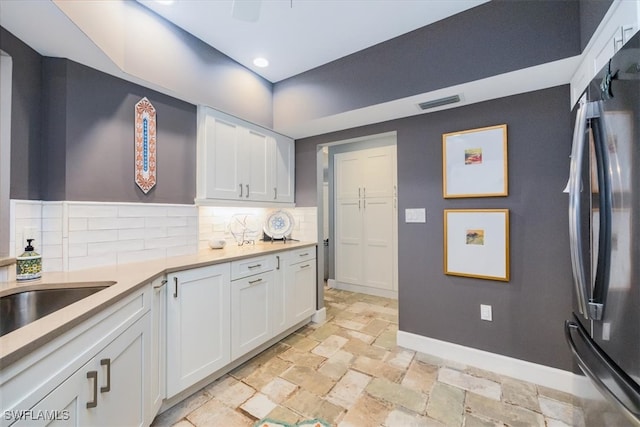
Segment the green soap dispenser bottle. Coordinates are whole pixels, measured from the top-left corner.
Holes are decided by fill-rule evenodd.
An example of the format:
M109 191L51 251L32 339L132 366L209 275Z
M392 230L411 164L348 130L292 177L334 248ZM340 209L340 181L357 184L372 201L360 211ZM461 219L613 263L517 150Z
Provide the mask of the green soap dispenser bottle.
M34 248L30 243L35 239L27 239L27 245L23 254L16 258L16 266L17 272L16 279L17 281L40 279L42 272L42 256L35 252Z

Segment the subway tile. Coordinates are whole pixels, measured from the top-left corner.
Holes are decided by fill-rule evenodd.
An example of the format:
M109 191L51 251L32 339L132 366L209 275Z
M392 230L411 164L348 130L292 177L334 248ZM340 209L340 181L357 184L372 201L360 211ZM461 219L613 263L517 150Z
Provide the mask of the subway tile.
M90 204L74 203L68 202L68 214L69 218L74 218L105 217L109 218L117 216L118 210L116 206L103 204Z
M88 229L88 218L85 217L71 218L72 217L68 218L68 231L83 231Z
M187 225L187 221L186 217L173 217L160 216L156 217L145 217L145 227L183 227Z
M60 231L46 231L42 232L42 240L41 245L49 245L62 244L62 240L63 238L62 234L62 230L58 230Z
M183 236L176 236L172 237L168 237L147 239L145 241L145 249L165 248L172 247L176 247L183 246L187 245L187 238Z
M61 219L63 216L63 202L43 202L42 207L42 218L50 218L48 219L56 218Z
M38 201L34 201L16 200L14 206L14 211L13 215L17 218L32 219L40 219L42 216L42 202Z
M86 243L69 243L68 246L68 257L82 257L87 256L88 252L88 244Z
M146 238L147 232L144 228L136 228L132 229L130 228L121 229L117 230L118 236L118 240L142 239Z
M149 205L139 204L133 205L121 205L117 207L117 216L122 217L166 217L167 213L167 207L160 205Z
M165 209L167 209L167 216L171 217L175 216L192 217L198 217L198 211L197 207L189 205L184 206L169 206Z
M120 240L118 241L107 242L87 243L87 251L89 256L97 255L101 254L129 252L143 250L144 248L144 240Z
M45 232L58 231L62 232L62 220L63 219L55 217L57 218L43 218L42 221L42 230Z
M89 230L85 231L69 231L69 243L79 243L102 242L115 241L118 239L118 235L117 230Z
M97 230L112 229L116 230L121 229L144 228L146 219L138 217L131 217L119 218L115 217L113 218L88 218L87 228L90 230Z
M114 265L117 261L117 257L115 253L108 254L104 254L95 256L75 257L69 257L69 270L72 271L85 269L105 266Z
M63 269L63 259L61 258L57 258L43 257L42 264L42 268L44 272L62 271Z
M41 254L44 260L52 258L62 258L63 254L62 248L62 244L58 244L60 245L43 245L42 247Z
M129 263L146 261L160 258L164 258L166 255L166 249L146 249L144 250L118 253L116 260L118 264L122 264Z

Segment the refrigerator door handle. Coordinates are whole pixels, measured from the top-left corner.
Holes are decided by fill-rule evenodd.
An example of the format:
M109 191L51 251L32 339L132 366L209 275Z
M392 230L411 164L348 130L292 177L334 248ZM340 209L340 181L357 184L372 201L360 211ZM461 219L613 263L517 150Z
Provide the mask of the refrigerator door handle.
M565 337L580 368L607 399L620 408L625 415L636 424L640 426L640 386L615 364L597 345L591 338L585 329L577 319L573 321L565 321ZM577 338L581 345L574 340L574 331L577 332Z
M590 318L594 320L601 320L604 312L606 297L608 292L610 271L612 222L612 196L611 169L608 150L606 126L603 112L602 101L589 103L592 107L586 117L591 120L597 169L599 209L598 255L597 259L595 280L591 299L588 304Z
M571 156L569 181L567 186L569 191L569 231L572 268L574 281L577 297L578 307L581 314L587 319L588 315L587 309L588 297L587 280L585 274L585 265L583 253L582 241L580 237L581 233L581 185L582 169L587 121L586 122L588 104L582 101L577 113L573 137Z

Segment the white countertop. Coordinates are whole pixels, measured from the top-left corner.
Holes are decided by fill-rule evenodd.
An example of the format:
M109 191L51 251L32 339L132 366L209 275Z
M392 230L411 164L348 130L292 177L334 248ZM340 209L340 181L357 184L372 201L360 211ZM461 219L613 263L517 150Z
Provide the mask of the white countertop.
M92 286L115 283L109 287L7 334L0 338L0 368L7 366L32 351L55 338L96 313L105 308L158 277L168 273L232 261L253 256L305 247L316 246L316 242L295 242L289 241L285 244L281 242L259 242L254 245L239 246L230 244L221 249L212 249L202 250L196 254L159 259L150 261L68 272L45 272L40 280L24 282L0 282L0 296L28 290Z

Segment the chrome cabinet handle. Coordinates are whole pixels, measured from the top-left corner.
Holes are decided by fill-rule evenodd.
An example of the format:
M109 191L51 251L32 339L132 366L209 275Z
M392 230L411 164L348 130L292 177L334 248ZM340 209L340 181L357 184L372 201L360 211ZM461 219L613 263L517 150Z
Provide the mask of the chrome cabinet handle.
M110 391L110 380L111 362L109 358L105 359L101 359L100 363L101 366L106 366L107 370L107 382L106 386L101 387L100 390L101 393L108 392Z
M246 193L247 191L246 198L249 198L250 195L249 190L249 186L247 183L246 188Z
M243 188L242 184L239 184L240 190L240 192L239 197L242 198L243 196Z
M153 288L155 289L159 289L166 285L167 284L167 280L165 279L163 279L159 285L154 285Z
M92 400L87 402L85 407L89 409L97 407L97 380L98 372L96 371L90 371L88 372L87 373L87 379L93 380L93 396Z
M280 256L276 256L277 263L276 270L279 270L280 268Z
M358 191L358 198L362 197L361 196L361 189L359 186Z
M306 268L310 267L310 264L308 264L300 266L300 269Z
M256 284L254 283L258 283L262 281L262 278L258 278L258 279L251 281L247 282L251 285Z
M177 298L178 296L178 278L176 277L174 277L174 298Z
M301 257L308 256L309 254L310 253L306 252L298 255Z
M250 266L246 267L249 269L253 269L256 268L261 267L261 264L258 264Z
M274 187L274 200L277 200L277 187Z

